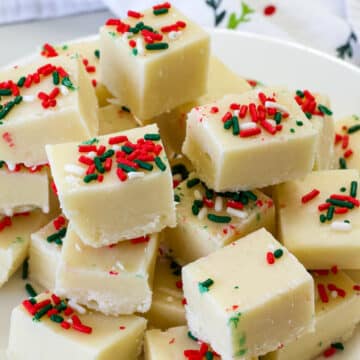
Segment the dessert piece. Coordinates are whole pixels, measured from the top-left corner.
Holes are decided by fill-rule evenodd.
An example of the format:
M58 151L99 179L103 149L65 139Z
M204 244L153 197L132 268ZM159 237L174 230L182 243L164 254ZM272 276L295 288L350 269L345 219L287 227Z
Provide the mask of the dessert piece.
M0 217L0 288L21 265L27 257L31 233L35 231L46 223L46 216L38 210L36 210L29 213L16 213L13 217L3 216Z
M183 142L185 138L186 128L186 118L191 109L197 106L206 104L219 99L225 95L231 93L241 94L252 89L251 88L248 82L233 72L216 57L211 55L209 64L208 85L206 94L200 97L195 100L179 106L169 112L166 112L152 119L151 122L156 122L159 127L161 135L166 147L170 150L176 153L180 153Z
M188 114L186 136L183 146L183 152L192 162L198 175L208 186L216 191L228 191L247 190L276 184L284 181L301 177L311 171L314 161L317 132L290 94L284 90L264 89L264 92L252 91L239 95L229 95L218 101L195 108Z
M24 163L27 167L48 163L45 151L45 144L51 144L82 140L98 133L97 104L95 93L87 74L78 60L61 57L52 59L40 59L36 62L16 67L0 72L1 97L0 104L0 151L2 159L9 164Z
M31 235L31 239L29 251L29 275L30 279L40 285L45 289L52 290L55 288L56 274L57 269L60 259L63 240L66 234L67 226L67 221L63 215L59 215L49 223L39 230Z
M344 169L348 168L360 170L360 117L357 115L352 115L335 122L336 129L335 142L335 153L334 166L335 168Z
M151 305L153 275L158 247L158 240L157 235L148 235L101 248L94 248L83 244L73 229L70 222L64 242L57 273L56 284L56 292L74 300L79 303L108 315L129 314L148 311Z
M282 344L286 345L308 331L313 331L314 303L313 279L291 253L279 243L266 230L261 229L209 255L183 267L182 272L184 293L187 303L185 307L189 330L197 337L211 345L213 349L225 359L241 359L265 354L276 349Z
M0 214L3 214L7 216L11 216L15 213L31 211L35 208L40 208L43 212L48 213L49 211L49 187L47 170L40 166L31 168L27 168L22 165L18 165L9 168L4 161L0 161Z
M269 231L274 232L275 228L275 208L271 199L258 190L220 193L211 190L202 183L195 173L191 173L187 180L181 183L175 190L175 201L177 201L177 227L165 229L164 236L166 245L169 249L171 255L181 264L186 264L209 254L214 251L251 232L264 227Z
M100 68L102 81L112 94L120 100L121 104L127 106L138 119L150 119L160 114L171 110L177 106L195 99L206 92L210 41L209 36L205 31L187 18L168 3L156 6L141 13L129 11L127 19L109 19L100 30Z
M315 331L301 336L293 342L272 353L265 356L265 360L287 360L292 359L311 360L322 353L325 357L329 357L336 352L336 349L343 349L342 342L347 341L352 335L358 322L360 321L360 301L359 292L354 289L355 284L345 273L341 272L334 274L330 272L322 271L319 276L315 271L314 275L316 299L315 304L316 313L315 320Z
M62 209L66 217L71 220L74 228L84 243L96 247L104 246L123 240L130 239L152 233L158 232L167 226L175 226L176 222L171 173L156 125L151 125L146 127L138 128L93 139L82 144L76 143L63 144L46 147L53 177L57 188Z
M24 360L29 358L29 353L33 359L46 359L61 360L65 358L88 360L136 360L141 352L143 337L146 326L146 321L143 317L131 316L109 317L95 312L87 313L85 309L78 305L50 293L46 293L24 301L13 310L11 317L10 335L7 353L9 359Z
M109 104L109 105L99 108L99 135L111 134L116 132L128 130L139 126L132 115L126 108L122 108L115 104Z
M311 173L302 180L293 181L278 185L275 189L275 198L278 211L278 232L280 241L297 257L307 269L328 269L335 265L342 269L360 269L360 244L358 240L360 235L360 219L359 200L357 194L359 175L357 170L333 170L331 171L319 171Z
M310 121L318 132L314 169L317 170L326 170L332 168L334 152L334 142L335 128L334 121L332 117L332 111L329 109L330 101L328 97L320 94L313 94L307 90L297 90L296 93L295 99L299 105L300 105L306 116Z
M182 325L186 325L185 312L183 301L183 297L181 275L181 268L179 264L167 257L163 256L159 256L156 263L154 278L152 303L149 311L146 315L150 326L157 328L166 329L170 327Z
M85 70L88 73L97 96L98 100L100 106L105 106L107 103L107 99L113 97L102 83L100 77L99 61L100 57L100 45L98 36L93 36L57 45L52 45L47 43L42 46L41 55L46 58L53 58L59 56L64 56L72 58L80 58Z

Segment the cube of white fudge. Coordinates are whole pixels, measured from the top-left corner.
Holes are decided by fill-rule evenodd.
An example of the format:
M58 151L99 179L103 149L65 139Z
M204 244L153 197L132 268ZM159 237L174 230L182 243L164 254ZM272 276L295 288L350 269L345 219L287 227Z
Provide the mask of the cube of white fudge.
M314 162L317 131L313 127L293 98L291 94L283 90L271 89L265 89L261 91L252 91L239 95L229 95L220 100L207 105L196 107L188 114L186 136L182 151L192 162L198 175L208 186L216 191L227 191L246 190L268 186L304 176L311 171Z
M2 159L12 164L23 163L27 166L31 166L48 163L45 151L45 145L73 141L79 141L97 134L98 129L97 108L97 100L88 76L79 60L61 57L50 59L40 59L36 62L16 67L0 73L0 83L5 87L1 90L0 131L0 151Z
M123 20L110 18L100 30L100 67L102 81L112 94L120 100L121 104L130 108L133 114L141 120L149 119L164 112L169 111L179 105L193 100L206 92L209 53L209 36L205 31L170 5L162 14L158 15L157 10L149 9L141 13L139 17L130 16Z
M156 125L151 125L146 127L138 128L93 139L92 144L69 143L46 147L53 177L57 188L62 209L66 217L71 220L74 228L84 243L96 247L112 244L118 241L129 239L160 231L167 226L175 226L176 222L171 173Z
M10 217L15 213L23 212L32 210L39 207L43 212L48 213L49 211L49 187L47 170L41 167L27 168L20 164L10 168L4 161L0 161L0 213Z
M36 359L46 359L61 360L65 358L87 360L137 360L141 352L144 332L146 327L146 320L140 317L132 316L108 317L95 312L87 313L85 309L51 293L44 293L33 299L25 300L13 310L11 318L10 334L7 352L9 359L24 360L31 358Z
M217 251L182 268L184 294L187 302L185 307L189 329L197 338L209 343L215 351L221 355L223 360L238 359L261 355L276 349L281 344L286 345L308 331L313 331L314 303L313 280L296 258L283 247L266 230L261 229Z
M151 305L153 276L158 246L158 235L148 235L101 248L94 248L83 244L72 228L70 223L64 242L56 277L56 292L74 300L79 303L108 315L129 314L148 311Z
M279 185L275 188L274 197L278 210L278 229L279 239L303 264L308 269L328 269L335 265L342 269L360 269L360 244L358 240L360 235L359 227L360 223L360 202L358 194L359 174L357 170L331 170L327 171L316 171L311 173L303 179L284 183Z
M168 248L169 254L182 264L186 264L204 256L258 229L264 227L271 232L275 232L275 208L272 200L264 194L258 190L220 193L207 188L193 172L187 180L181 183L175 190L175 198L177 202L177 227L165 229L164 233L165 243Z
M316 311L315 322L315 332L302 335L291 343L274 352L267 355L264 360L287 360L291 359L312 360L318 355L323 354L328 358L336 349L337 344L347 341L352 335L356 327L360 320L360 301L359 292L354 289L355 283L343 272L339 272L334 275L331 271L323 271L319 273L314 272L315 290L316 297L315 306Z
M50 290L54 290L55 286L57 268L60 261L61 251L63 243L63 240L66 234L68 221L63 215L59 215L49 223L39 230L31 234L31 239L29 251L29 278L34 282L40 285L45 289Z

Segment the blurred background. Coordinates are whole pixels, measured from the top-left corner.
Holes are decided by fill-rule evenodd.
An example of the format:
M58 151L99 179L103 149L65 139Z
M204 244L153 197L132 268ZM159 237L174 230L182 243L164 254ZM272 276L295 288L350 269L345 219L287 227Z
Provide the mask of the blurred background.
M360 38L360 0L199 0L174 0L170 2L181 9L186 15L204 26L226 28L236 31L252 32L300 43L356 64L360 66L360 48L358 39ZM20 57L32 52L46 42L56 43L83 36L95 34L108 17L124 17L128 9L140 10L154 4L154 0L0 0L0 39L2 43L2 54L0 58L0 65L4 65Z

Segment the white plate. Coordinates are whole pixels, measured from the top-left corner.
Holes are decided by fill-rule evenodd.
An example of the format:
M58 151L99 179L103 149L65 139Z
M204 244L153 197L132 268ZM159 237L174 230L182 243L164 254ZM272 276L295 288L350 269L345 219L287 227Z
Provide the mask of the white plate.
M332 108L337 118L355 113L360 114L360 69L324 54L301 46L260 36L224 30L211 30L213 51L220 58L237 73L247 78L256 79L268 84L283 85L296 89L303 88L320 91L329 95L332 101ZM1 350L6 346L11 308L19 303L25 295L24 284L18 273L14 278L0 290L0 359L4 359L4 354ZM332 357L333 360L360 360L360 328L354 338L346 344L346 350L341 354ZM33 45L37 44L36 38ZM292 360L302 360L300 359L288 359ZM52 41L51 37L48 41Z

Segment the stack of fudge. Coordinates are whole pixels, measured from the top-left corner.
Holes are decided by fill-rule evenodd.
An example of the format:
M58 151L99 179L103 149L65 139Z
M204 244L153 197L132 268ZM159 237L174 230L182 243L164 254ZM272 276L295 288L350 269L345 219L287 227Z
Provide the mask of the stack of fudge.
M328 97L308 91L266 87L240 78L210 53L210 36L166 1L142 12L129 10L125 19L108 19L98 36L61 45L44 44L38 56L0 72L0 184L0 287L23 263L23 276L28 297L12 311L8 360L73 358L107 360L223 359L310 360L319 355L328 357L342 351L360 319L360 244L359 150L360 118L352 116L334 124Z

